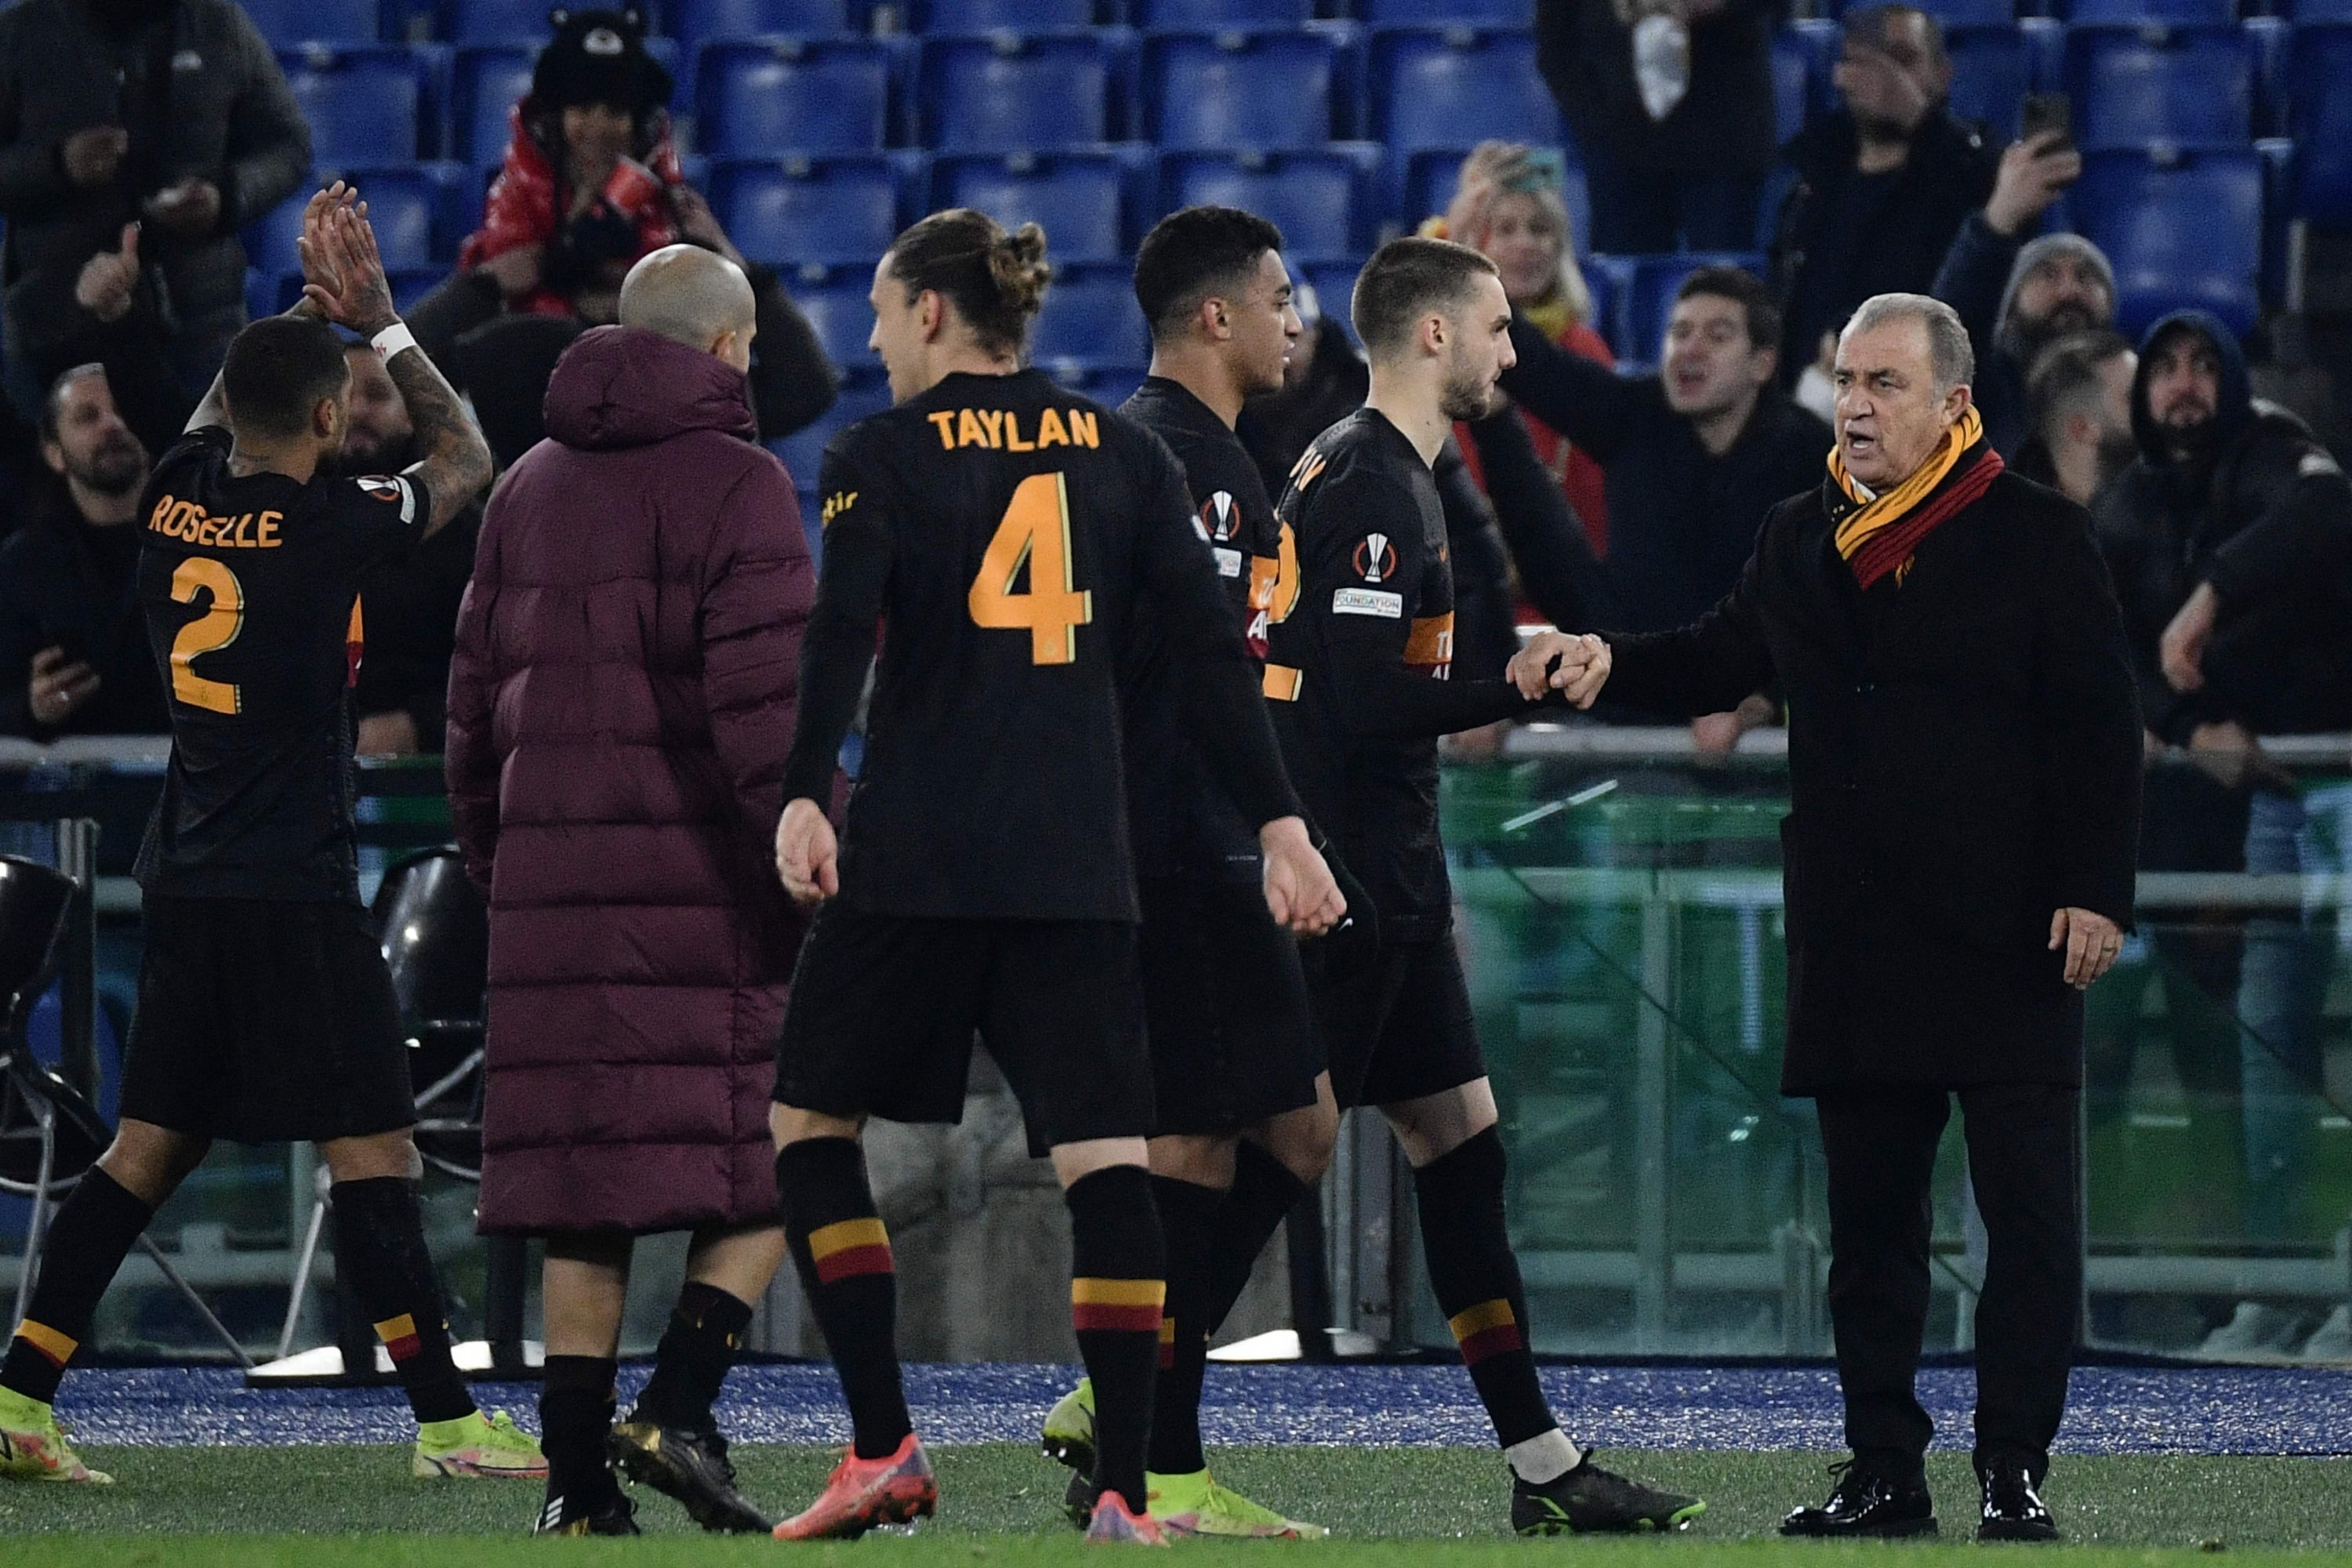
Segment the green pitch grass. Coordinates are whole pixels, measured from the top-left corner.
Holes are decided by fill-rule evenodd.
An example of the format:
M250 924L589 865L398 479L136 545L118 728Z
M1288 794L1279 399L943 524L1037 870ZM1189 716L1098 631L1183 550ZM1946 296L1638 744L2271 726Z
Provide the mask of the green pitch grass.
M1811 1568L1897 1556L1905 1568L1984 1562L1980 1552L2030 1550L2075 1567L2175 1563L2221 1551L2241 1563L2352 1553L2352 1459L2103 1457L2062 1458L2049 1492L2069 1540L2062 1548L1983 1548L1972 1542L1974 1489L1964 1458L1938 1455L1930 1473L1948 1532L1942 1543L1853 1546L1778 1541L1771 1527L1790 1506L1826 1495L1828 1455L1796 1453L1614 1454L1624 1469L1706 1497L1711 1510L1692 1531L1668 1540L1515 1542L1507 1535L1502 1468L1493 1456L1465 1449L1282 1448L1222 1450L1215 1458L1220 1477L1265 1501L1336 1529L1329 1543L1186 1543L1187 1552L1298 1553L1335 1568L1485 1567L1540 1552L1571 1552L1579 1568L1631 1568L1668 1556L1693 1568ZM1093 1563L1057 1512L1066 1472L1016 1445L985 1445L937 1449L943 1512L917 1536L805 1547L700 1535L666 1498L639 1492L642 1542L533 1542L523 1537L541 1495L536 1483L412 1481L396 1447L89 1448L86 1457L119 1480L113 1488L0 1485L0 1563L61 1568L303 1568L325 1561L379 1568L498 1568L562 1560L701 1568L792 1559L826 1568L961 1568ZM746 1494L784 1512L812 1498L833 1458L810 1448L746 1447L737 1452Z

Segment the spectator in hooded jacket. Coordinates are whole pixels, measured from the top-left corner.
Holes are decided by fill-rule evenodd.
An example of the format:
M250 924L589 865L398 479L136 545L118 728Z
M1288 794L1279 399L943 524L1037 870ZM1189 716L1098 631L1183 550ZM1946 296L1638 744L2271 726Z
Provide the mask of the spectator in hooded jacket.
M294 190L310 163L310 133L269 47L234 0L24 0L0 14L0 220L5 220L5 353L10 395L31 419L56 374L93 355L67 342L83 322L73 296L85 260L115 246L126 223L146 223L138 320L171 357L172 370L192 402L211 381L230 340L244 324L246 258L237 230Z
M2150 731L2162 742L2187 744L2210 770L2249 789L2242 862L2248 874L2291 875L2342 869L2341 854L2313 824L2344 806L2344 790L2304 792L2261 757L2258 736L2352 727L2352 486L2332 457L2291 414L2252 398L2242 348L2223 322L2193 310L2159 320L2143 341L2132 409L2141 458L2103 496L2098 519L2131 629ZM2252 1238L2285 1243L2326 1235L2341 1218L2312 1213L2311 1092L2321 1085L2319 1014L2327 939L2300 909L2257 910L2247 923L2238 995L2247 1172L2246 1230ZM2289 1310L2247 1300L2206 1346L2216 1352L2291 1350L2310 1325ZM2352 1340L2352 1314L2323 1325L2322 1350Z
M1810 124L1783 153L1797 174L1778 222L1770 269L1785 314L1781 378L1792 386L1809 367L1827 369L1824 355L1849 315L1865 299L1882 293L1927 291L1964 218L1984 205L1994 184L1995 159L1975 127L1954 118L1948 104L1953 68L1938 23L1910 5L1880 5L1847 12L1834 79L1845 107Z
M613 322L621 281L635 261L681 239L718 252L745 270L758 305L760 350L750 375L761 437L773 439L803 426L829 407L835 393L833 372L812 329L787 296L773 270L743 259L703 196L685 182L666 106L674 86L669 74L644 47L645 24L637 11L551 12L556 31L535 64L531 91L510 110L510 143L487 198L483 225L462 246L457 273L410 312L419 341L436 359L457 364L513 363L530 367L527 377L488 377L485 387L459 382L480 403L488 389L537 436L534 411L554 358L584 327ZM477 330L504 326L501 317L542 320L471 339ZM507 416L485 410L486 427Z

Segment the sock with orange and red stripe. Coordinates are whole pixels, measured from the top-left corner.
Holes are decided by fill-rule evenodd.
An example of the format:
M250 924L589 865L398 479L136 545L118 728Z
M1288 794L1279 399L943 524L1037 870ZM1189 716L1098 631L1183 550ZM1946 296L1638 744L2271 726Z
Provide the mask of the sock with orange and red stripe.
M1115 1489L1138 1515L1148 1508L1144 1474L1166 1290L1163 1239L1150 1176L1141 1165L1117 1165L1089 1173L1071 1184L1064 1193L1073 1226L1072 1314L1078 1345L1095 1392L1097 1462L1093 1483L1096 1499Z
M352 1297L384 1345L420 1424L453 1420L473 1413L477 1407L451 1357L444 1300L424 1237L415 1184L396 1176L337 1182L331 1187L331 1202L336 1220L336 1264L351 1281Z
M1418 1215L1429 1279L1502 1447L1510 1448L1558 1427L1539 1384L1528 1344L1524 1289L1505 1223L1505 1153L1496 1130L1489 1128L1413 1173Z
M48 1232L37 1287L0 1369L0 1386L44 1404L52 1403L66 1366L88 1331L99 1300L152 1217L152 1209L110 1177L101 1166L89 1168L56 1214Z
M855 1433L854 1452L860 1459L884 1458L895 1453L911 1431L895 1343L896 1282L893 1252L869 1189L860 1147L854 1139L817 1138L789 1143L776 1156L776 1177L788 1243L842 1384Z

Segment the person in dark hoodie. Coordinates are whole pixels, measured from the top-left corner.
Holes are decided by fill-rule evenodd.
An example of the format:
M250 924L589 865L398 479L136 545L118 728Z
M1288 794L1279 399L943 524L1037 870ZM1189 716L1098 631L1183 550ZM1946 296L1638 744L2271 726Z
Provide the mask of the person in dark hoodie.
M2352 483L2297 418L2252 396L2242 347L2219 319L2193 310L2165 316L2144 338L2132 405L2140 458L2100 500L2101 535L2125 605L2153 739L2189 748L2226 780L2252 788L2242 807L2244 869L2252 874L2318 870L2307 826L2314 804L2259 755L2258 735L2339 731L2352 723ZM2247 923L2237 1009L2242 1023L2248 1232L2267 1241L2300 1238L2310 1227L2306 1100L2319 1081L2318 992L2312 979L2326 961L2299 911L2260 912ZM2215 1351L2280 1350L2304 1328L2275 1306L2247 1301L2208 1344Z
M1909 5L1883 4L1848 12L1834 79L1845 107L1814 121L1783 151L1797 177L1781 208L1772 248L1771 280L1786 316L1780 376L1789 386L1823 357L1828 340L1864 300L1881 293L1927 291L1963 219L1984 205L1994 186L1996 161L1976 127L1954 118L1948 104L1953 68L1936 19Z

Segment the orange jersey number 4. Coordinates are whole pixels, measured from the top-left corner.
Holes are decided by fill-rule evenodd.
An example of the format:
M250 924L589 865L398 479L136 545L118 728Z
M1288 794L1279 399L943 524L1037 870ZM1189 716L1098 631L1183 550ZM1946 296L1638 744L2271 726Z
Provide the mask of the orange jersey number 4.
M979 574L968 590L968 608L975 624L984 628L1027 630L1032 637L1032 663L1038 665L1071 664L1076 658L1076 627L1093 621L1091 592L1075 588L1072 572L1068 501L1063 474L1055 472L1031 476L1019 483L984 553ZM1028 586L1022 592L1014 588L1025 564Z

